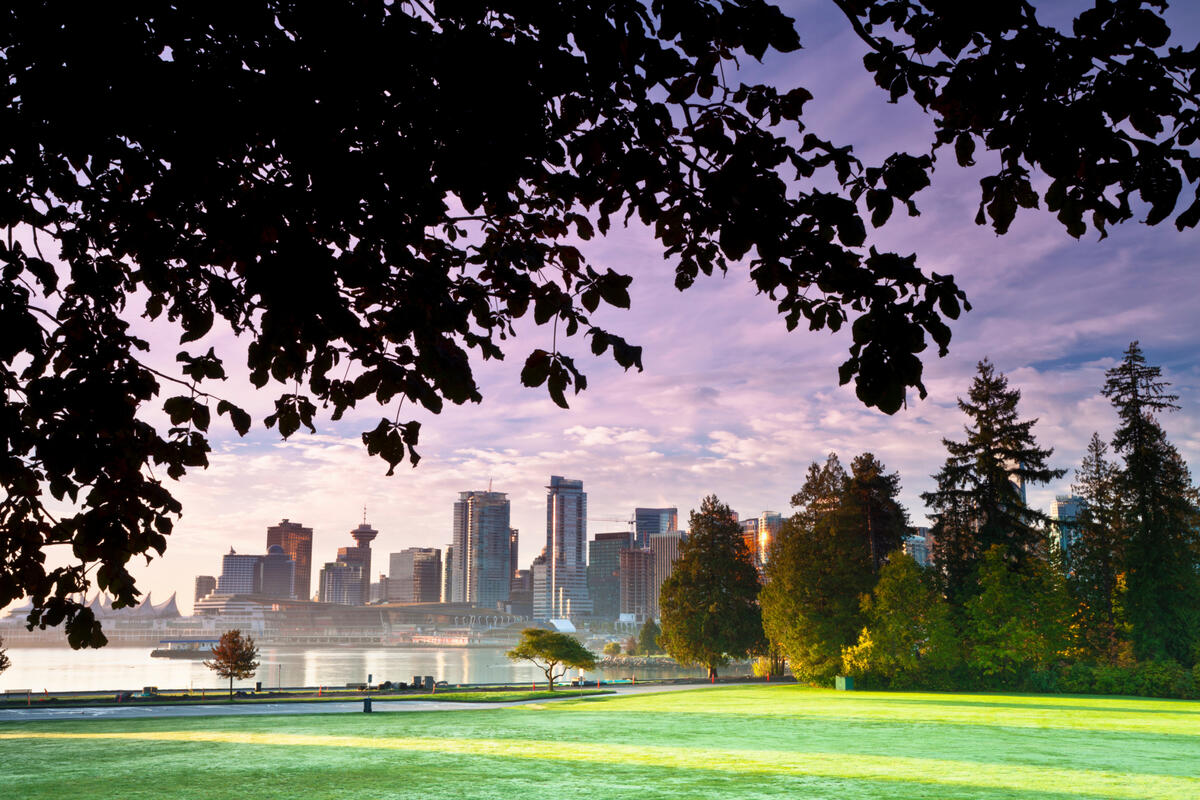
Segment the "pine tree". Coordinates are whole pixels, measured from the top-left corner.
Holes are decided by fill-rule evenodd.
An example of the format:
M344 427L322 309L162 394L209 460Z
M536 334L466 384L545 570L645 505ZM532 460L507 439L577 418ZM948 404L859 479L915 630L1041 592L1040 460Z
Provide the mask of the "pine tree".
M1079 646L1087 653L1107 661L1117 660L1123 637L1117 594L1124 557L1118 489L1119 470L1107 457L1108 448L1097 432L1093 434L1071 490L1084 502L1073 527L1068 576L1068 586L1075 604Z
M889 474L873 455L865 453L853 460L851 475L847 476L835 454L830 454L824 465L811 464L804 486L791 499L797 510L782 526L766 568L766 582L761 596L764 624L769 640L784 652L795 676L810 680L825 680L842 671L842 650L854 643L863 625L860 600L874 586L879 565L901 542L907 527L907 514L895 499L899 489L899 475Z
M759 584L758 573L731 509L712 495L702 501L700 510L691 514L688 538L680 545L680 556L660 590L661 633L657 641L679 664L703 664L714 679L718 667L728 663L729 657L744 657L761 651L765 644L758 600Z
M970 418L965 441L942 440L949 454L941 471L935 477L937 489L921 497L934 510L934 560L942 570L949 599L960 605L973 591L973 576L982 554L995 545L1003 546L1013 568L1022 568L1028 559L1044 552L1044 530L1049 521L1045 515L1026 506L1022 487L1031 483L1046 483L1063 475L1065 470L1048 468L1047 461L1054 451L1037 447L1032 431L1037 419L1022 421L1018 417L1019 390L1009 388L1007 379L986 359L980 362L966 400L958 399L958 407Z
M1107 372L1103 392L1116 409L1121 423L1114 435L1113 447L1125 460L1117 485L1124 500L1122 520L1125 536L1123 559L1126 577L1125 609L1131 628L1134 656L1140 660L1172 659L1184 663L1193 663L1200 624L1196 607L1200 601L1200 579L1197 572L1197 532L1200 526L1195 493L1188 468L1157 422L1155 414L1177 410L1177 396L1168 392L1169 383L1161 379L1161 368L1147 365L1137 341L1130 344L1121 363Z

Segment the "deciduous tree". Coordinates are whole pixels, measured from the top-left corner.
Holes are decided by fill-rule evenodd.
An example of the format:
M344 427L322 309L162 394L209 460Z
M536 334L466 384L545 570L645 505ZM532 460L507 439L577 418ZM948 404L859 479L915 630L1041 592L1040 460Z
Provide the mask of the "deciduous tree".
M904 553L894 553L882 568L875 589L862 600L862 612L865 624L855 645L842 653L846 672L853 675L877 675L888 679L893 687L925 685L948 672L961 658L959 641L950 617L950 610L931 575L920 567L912 557Z
M480 400L469 357L502 358L518 319L529 318L556 331L525 356L520 379L564 405L586 380L556 335L579 336L626 368L641 368L641 348L590 320L601 305L628 307L630 276L586 259L586 241L634 218L653 233L680 289L711 273L743 267L791 328L853 328L849 353L838 374L866 404L894 413L912 386L923 396L922 357L947 353L950 321L970 306L950 275L922 272L914 255L878 251L867 237L899 208L912 216L942 147L967 166L981 147L998 159L982 180L977 221L1005 233L1018 210L1045 204L1074 237L1133 217L1132 197L1148 206L1147 223L1197 224L1200 199L1178 212L1178 197L1197 170L1196 49L1170 48L1159 1L1102 2L1080 15L1069 34L1041 22L1029 2L948 3L925 0L830 0L869 49L863 65L894 101L908 96L934 118L931 150L863 164L848 146L804 129L809 88L741 83L737 64L800 47L795 23L763 0L655 0L649 3L393 2L349 0L332 7L264 0L236 4L83 4L67 14L55 3L17 0L0 11L0 230L0 331L1 505L0 604L31 595L30 625L65 625L72 647L103 645L101 625L76 597L94 581L124 608L139 601L129 559L163 551L181 505L162 482L207 465L208 435L218 416L243 435L253 420L213 386L227 377L224 354L196 343L216 329L243 337L251 384L278 396L263 423L287 437L326 411L335 420L364 401L440 408ZM362 439L390 467L418 460L419 424L390 411ZM174 371L152 363L129 321L138 314L173 324L180 346ZM43 551L61 545L75 561L47 568ZM47 507L48 496L70 504L62 515ZM171 422L150 423L160 406Z
M715 679L718 667L727 664L730 657L744 657L759 651L765 644L762 619L758 603L759 581L757 570L730 508L711 495L703 499L700 509L691 513L687 538L681 543L679 557L661 588L659 601L661 622L660 646L680 664L702 664Z
M521 638L516 647L506 652L508 659L529 661L542 670L548 680L548 689L553 692L555 681L564 675L569 668L594 669L596 661L594 654L586 649L577 639L567 634L536 628L527 628L522 631Z
M3 646L3 640L0 636L0 674L11 666L11 661L7 655L5 648Z
M248 636L243 636L240 630L235 629L223 633L218 643L212 650L212 658L203 662L204 666L216 672L218 676L229 679L229 697L233 699L233 679L244 679L252 677L259 666L258 651L253 639Z

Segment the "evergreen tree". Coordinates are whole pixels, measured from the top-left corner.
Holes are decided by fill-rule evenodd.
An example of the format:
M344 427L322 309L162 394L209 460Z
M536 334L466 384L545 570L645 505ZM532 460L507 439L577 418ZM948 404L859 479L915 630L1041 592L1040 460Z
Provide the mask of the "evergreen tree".
M1046 463L1053 450L1038 447L1031 430L1038 420L1019 420L1017 408L1021 391L1009 388L1007 379L986 359L980 362L966 400L958 399L958 406L969 418L965 441L942 440L949 454L941 471L935 477L937 489L921 496L934 512L934 559L942 570L948 596L959 605L973 592L973 576L982 554L995 545L1003 545L1012 566L1020 569L1029 558L1043 552L1047 516L1026 506L1022 487L1030 483L1045 483L1062 476L1066 470L1048 468Z
M843 495L844 510L852 523L856 519L864 534L873 572L878 572L888 555L900 547L908 531L908 514L896 499L900 490L899 473L886 473L884 467L870 452L859 455L852 461L850 477L846 480Z
M1159 367L1147 365L1137 341L1130 344L1121 363L1107 372L1103 392L1117 410L1120 422L1112 444L1125 462L1117 484L1124 500L1121 524L1124 530L1123 560L1126 578L1125 608L1131 628L1134 656L1140 660L1172 659L1184 663L1193 663L1199 625L1197 605L1200 600L1200 579L1197 572L1197 534L1200 518L1188 468L1158 423L1154 415L1178 408Z
M766 582L761 597L764 625L770 641L781 649L798 678L823 681L842 671L842 650L853 644L863 625L860 600L875 584L877 568L887 554L899 546L906 530L907 514L895 499L899 489L899 476L888 473L873 455L866 453L853 460L851 476L845 473L836 454L830 454L824 465L811 464L804 486L791 499L797 510L783 525L766 567Z
M1010 686L1028 670L1044 667L1065 650L1067 642L1069 603L1061 575L1044 560L1036 556L1026 557L1022 570L1015 569L1003 545L994 545L983 554L979 568L979 592L967 601L967 635L970 653L967 664L981 675Z
M1124 554L1121 534L1118 486L1119 470L1107 457L1108 448L1097 432L1093 434L1071 490L1084 502L1073 527L1068 568L1068 586L1076 607L1077 643L1086 654L1111 662L1116 660L1123 641L1122 622L1117 613L1120 606L1117 595Z
M663 649L658 641L661 631L659 627L653 619L647 619L640 630L639 634L637 651L639 655L653 655L663 653Z
M703 664L714 679L718 667L728 663L730 657L745 657L762 649L765 643L758 601L759 583L758 573L732 511L711 494L703 500L699 511L691 513L689 535L680 547L680 557L660 591L661 632L657 642L680 664Z

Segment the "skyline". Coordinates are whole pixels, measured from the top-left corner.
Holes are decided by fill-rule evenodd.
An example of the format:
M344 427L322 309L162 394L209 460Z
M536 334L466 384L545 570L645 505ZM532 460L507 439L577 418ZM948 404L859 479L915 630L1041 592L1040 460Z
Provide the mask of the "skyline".
M920 499L945 457L941 437L960 439L963 421L954 399L965 394L977 361L987 355L1022 393L1021 415L1041 419L1033 431L1042 445L1056 448L1050 464L1070 471L1057 485L1029 487L1030 505L1047 510L1054 495L1066 493L1092 430L1108 438L1116 418L1100 392L1104 372L1134 338L1180 396L1181 410L1160 420L1193 471L1200 462L1200 329L1192 306L1200 292L1200 233L1131 222L1114 228L1102 243L1092 230L1076 243L1046 210L1023 211L1003 238L972 224L983 166L964 170L941 158L933 185L919 194L920 218L898 217L868 235L878 247L916 253L923 270L955 274L975 308L954 324L949 357L926 353L927 400L910 399L893 418L865 408L836 377L850 334L787 333L769 298L757 296L743 269L707 279L681 294L647 231L635 227L580 246L595 267L632 271L631 310L600 309L594 320L644 347L645 373L625 373L609 360L591 358L585 340L558 340L589 377L589 387L563 412L542 391L521 388L518 374L526 352L551 343L551 330L522 324L504 362L475 362L483 404L448 408L438 417L406 406L400 414L423 421L419 466L385 479L386 465L368 456L358 436L397 409L361 406L337 424L319 418L317 435L298 433L286 442L259 426L241 440L221 420L214 423L209 470L192 472L170 488L184 506L164 558L134 569L143 592L161 598L177 587L186 598L194 575L218 572L220 554L244 540L265 541L265 529L286 517L315 529L313 565L332 561L367 507L369 522L381 533L374 549L388 553L415 546L445 547L451 538L452 504L460 491L486 489L489 479L512 500L512 526L522 531L520 562L528 566L543 542L545 485L551 473L584 480L591 518L628 516L635 506L678 506L681 525L710 491L744 515L770 510L785 514L809 464L836 450L845 462L868 449L901 478L901 498L915 526L925 523ZM805 50L745 66L745 76L813 89L805 123L819 135L852 141L864 162L876 163L894 150L927 151L931 122L909 103L892 107L861 66L862 45L843 22L818 3L784 6L797 19ZM216 389L260 419L273 410L271 393L248 391L240 343L217 328L192 348L226 353L231 382ZM172 330L137 320L135 327L154 345L150 364L174 371L178 345ZM1173 42L1194 41L1200 31L1200 9L1172 7ZM589 522L589 537L621 526ZM164 420L159 410L147 410L148 421Z

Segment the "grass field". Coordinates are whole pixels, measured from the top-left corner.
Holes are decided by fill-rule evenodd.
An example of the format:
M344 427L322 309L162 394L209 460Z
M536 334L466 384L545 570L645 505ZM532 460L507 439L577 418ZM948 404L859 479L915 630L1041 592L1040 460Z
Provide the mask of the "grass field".
M746 686L460 711L0 724L0 794L7 800L77 797L116 798L334 798L352 800L387 798L512 798L516 800L595 798L998 798L1032 800L1077 798L1200 799L1200 703L1132 698L1008 695L842 693L791 686Z

